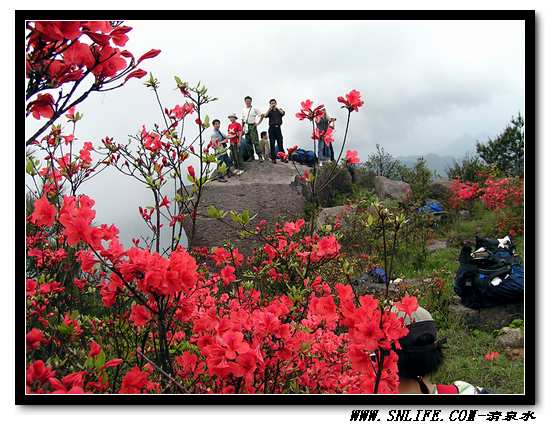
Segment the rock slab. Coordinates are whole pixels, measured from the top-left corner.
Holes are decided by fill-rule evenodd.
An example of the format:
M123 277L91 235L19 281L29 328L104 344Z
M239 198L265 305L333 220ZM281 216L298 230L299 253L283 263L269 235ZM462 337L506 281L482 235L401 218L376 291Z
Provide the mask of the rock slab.
M296 186L292 184L295 179L297 172L303 172L306 167L296 164L297 169L291 164L253 161L244 164L245 171L242 175L229 178L226 182L212 181L205 186L202 193L196 225L195 237L190 247L207 247L220 246L229 241L234 242L237 247L245 253L250 254L253 248L258 245L257 241L250 239L240 239L240 231L228 216L221 222L217 219L207 218L207 210L210 205L222 210L228 211L233 210L240 213L245 209L250 210L250 216L257 216L250 222L250 226L254 226L264 219L268 222L268 226L272 226L277 222L282 222L303 217L305 204L304 198ZM183 224L187 235L191 235L191 220L187 219Z
M408 183L400 181L392 180L382 176L376 176L374 182L377 196L381 199L391 199L396 200L400 202L405 202L412 195L412 191L410 186Z
M523 319L524 306L522 302L516 304L508 304L485 308L479 310L468 308L461 304L451 305L449 307L450 313L456 317L463 320L468 327L481 329L489 331L500 329L508 325L515 319Z

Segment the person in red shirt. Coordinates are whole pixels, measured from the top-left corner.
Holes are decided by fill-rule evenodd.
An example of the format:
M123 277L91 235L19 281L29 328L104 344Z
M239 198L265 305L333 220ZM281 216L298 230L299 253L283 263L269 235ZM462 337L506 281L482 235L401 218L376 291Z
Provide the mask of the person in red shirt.
M230 151L232 160L234 165L237 170L242 170L242 163L240 155L239 145L242 134L242 126L237 120L236 114L230 114L228 117L231 121L228 127L228 132L227 136L230 141Z

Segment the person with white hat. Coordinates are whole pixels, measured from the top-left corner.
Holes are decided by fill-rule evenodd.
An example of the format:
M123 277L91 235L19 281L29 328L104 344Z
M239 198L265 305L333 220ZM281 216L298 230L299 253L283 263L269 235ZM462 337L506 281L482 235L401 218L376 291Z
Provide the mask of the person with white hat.
M436 325L430 313L422 307L418 308L411 316L399 311L398 316L404 318L404 323L409 330L408 334L399 340L402 349L397 350L398 357L399 392L407 394L488 394L487 390L462 381L456 381L451 385L439 384L432 384L427 377L437 371L443 362L443 345L445 340L438 339Z

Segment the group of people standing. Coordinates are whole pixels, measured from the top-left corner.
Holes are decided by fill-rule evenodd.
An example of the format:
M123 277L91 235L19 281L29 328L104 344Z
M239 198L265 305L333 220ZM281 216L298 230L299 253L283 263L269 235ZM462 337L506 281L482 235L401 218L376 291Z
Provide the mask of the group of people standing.
M274 98L269 101L269 107L265 113L252 106L252 99L249 95L244 98L245 104L240 118L234 113L227 116L230 121L226 134L220 129L221 123L219 119L212 120L213 129L210 141L216 150L219 165L225 164L225 172L219 172L218 180L225 181L225 177L242 174L244 161L254 161L254 152L257 156L259 161L269 160L273 163L277 164L277 152L284 152L283 139L281 128L285 111L277 106L277 102ZM268 121L268 131L258 134L258 127L266 117ZM284 156L282 162L289 162Z

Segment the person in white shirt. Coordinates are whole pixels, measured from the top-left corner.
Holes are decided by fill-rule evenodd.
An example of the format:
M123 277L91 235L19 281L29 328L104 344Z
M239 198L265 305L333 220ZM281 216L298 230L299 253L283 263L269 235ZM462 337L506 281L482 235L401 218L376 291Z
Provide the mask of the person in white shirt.
M252 99L249 95L244 98L245 104L242 113L242 118L243 134L246 140L245 145L246 145L245 149L249 152L243 152L243 157L249 157L251 161L254 159L254 155L253 150L254 150L260 161L263 162L264 156L260 146L257 128L263 119L262 112L256 108L252 106ZM259 116L259 121L256 120Z

